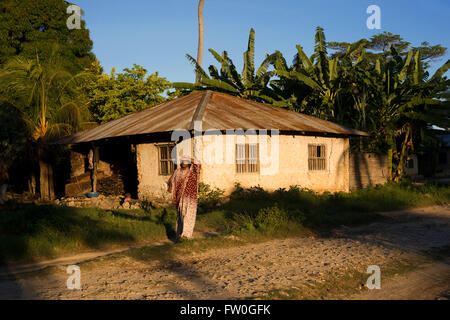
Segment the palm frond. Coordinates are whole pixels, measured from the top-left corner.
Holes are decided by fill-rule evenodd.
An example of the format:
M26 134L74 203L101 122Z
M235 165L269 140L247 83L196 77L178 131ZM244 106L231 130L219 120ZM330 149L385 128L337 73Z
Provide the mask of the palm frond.
M242 75L243 73L243 79L244 83L248 86L249 84L253 82L253 78L255 70L254 59L255 32L253 28L250 31L247 51L244 52L244 65Z
M209 77L205 71L204 70L193 57L188 54L186 54L186 57L189 61L194 67L195 74L196 73L197 73L201 75L201 77L203 77L209 79Z

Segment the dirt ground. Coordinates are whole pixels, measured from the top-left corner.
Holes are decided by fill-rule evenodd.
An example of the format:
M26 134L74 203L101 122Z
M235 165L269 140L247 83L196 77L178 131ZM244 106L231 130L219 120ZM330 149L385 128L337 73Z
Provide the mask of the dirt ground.
M360 299L448 299L450 292L450 262L448 253L450 246L450 206L436 206L397 212L383 213L391 218L388 222L378 223L356 228L341 227L325 237L314 237L273 240L267 242L171 257L161 261L141 260L127 256L113 259L100 259L81 265L81 290L68 290L66 284L67 279L66 266L54 267L47 271L0 279L0 299L239 299L259 297L269 290L299 288L306 284L325 282L331 271L343 274L349 270L365 271L369 265L381 266L382 285L380 290L362 290L359 294L341 298ZM393 261L403 261L407 260L424 261L419 269L387 279L383 279L383 266Z

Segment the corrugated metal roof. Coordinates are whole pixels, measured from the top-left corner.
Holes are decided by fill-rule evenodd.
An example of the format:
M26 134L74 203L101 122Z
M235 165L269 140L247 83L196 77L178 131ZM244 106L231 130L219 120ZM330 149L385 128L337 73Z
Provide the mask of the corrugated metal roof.
M277 107L240 98L217 92L204 91L190 94L186 96L169 101L153 107L69 136L56 142L60 144L72 144L96 141L109 138L140 135L152 133L169 132L179 129L192 130L194 121L202 121L202 130L215 129L219 130L236 129L277 129L281 131L294 131L312 134L316 133L321 134L325 133L339 135L356 135L367 136L367 133L346 127L310 116Z

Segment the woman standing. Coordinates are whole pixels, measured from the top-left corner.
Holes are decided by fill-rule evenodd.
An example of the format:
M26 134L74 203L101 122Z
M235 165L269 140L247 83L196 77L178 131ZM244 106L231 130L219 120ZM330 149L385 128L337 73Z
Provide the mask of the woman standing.
M172 193L173 200L177 210L177 218L176 233L177 239L182 238L191 239L193 232L196 218L198 198L198 186L201 164L195 161L194 158L182 157L180 161L180 167L175 170L168 182L168 191Z

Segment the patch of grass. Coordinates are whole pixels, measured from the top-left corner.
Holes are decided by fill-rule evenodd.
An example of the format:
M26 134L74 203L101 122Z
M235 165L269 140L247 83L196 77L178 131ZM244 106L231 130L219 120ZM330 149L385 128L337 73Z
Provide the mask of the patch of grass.
M23 204L11 211L5 210L0 216L0 263L22 262L61 256L68 253L72 254L91 249L100 249L114 245L121 245L165 238L165 227L158 222L158 215L151 217L147 212L140 210L127 211L123 210L108 211L95 208L81 208L61 207L50 205Z
M430 184L418 186L406 182L399 185L391 184L370 188L350 193L318 193L295 186L273 192L268 192L259 187L243 188L238 185L227 201L223 200L221 190L204 189L206 196L208 211L198 213L196 225L196 231L215 231L224 236L177 243L172 251L193 249L203 250L271 239L317 234L342 225L349 226L368 223L384 219L377 211L395 210L421 206L449 203L450 191L448 187ZM171 208L136 210L115 210L111 211L94 208L76 208L47 205L23 204L14 209L4 209L0 215L0 263L26 262L81 252L86 250L101 249L113 246L160 240L173 239L175 232L176 210ZM132 253L145 257L147 251ZM155 251L169 249L164 247Z
M262 233L272 237L281 233L304 232L324 232L341 225L351 226L369 223L387 219L376 212L404 209L423 206L448 204L450 200L450 188L433 184L417 186L410 183L394 184L389 183L382 186L373 187L349 193L341 192L332 193L326 192L320 194L308 189L292 186L288 189L280 189L273 192L268 192L259 187L243 188L238 184L227 202L216 206L215 210L211 212L212 217L208 217L209 213L202 215L211 227L219 228L226 233L237 234Z
M359 293L363 290L368 290L366 286L366 282L369 276L364 270L352 269L343 272L337 271L333 271L327 274L323 279L304 284L297 287L285 289L273 289L255 298L256 299L281 300L312 300L335 299L344 299ZM396 260L380 266L381 270L381 287L384 281L398 275L405 274L417 269L421 265L422 261L416 260Z

